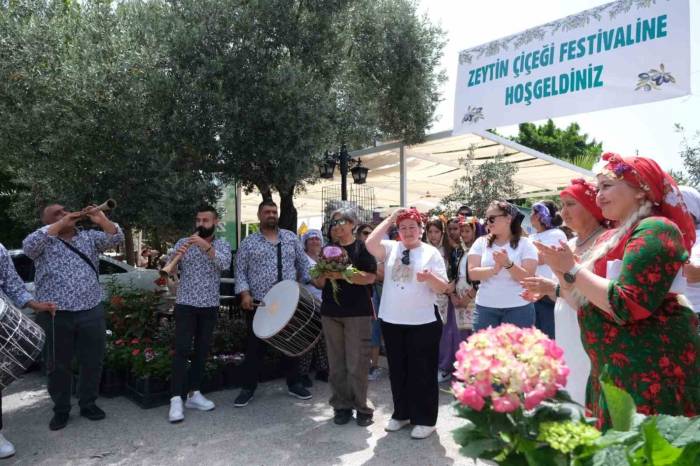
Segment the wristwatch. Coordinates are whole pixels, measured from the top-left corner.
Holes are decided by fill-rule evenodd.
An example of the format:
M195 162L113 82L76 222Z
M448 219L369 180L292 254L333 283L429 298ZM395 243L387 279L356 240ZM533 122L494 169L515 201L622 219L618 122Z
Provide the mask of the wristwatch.
M572 284L575 282L576 278L576 274L578 273L582 266L581 264L575 264L572 268L563 275L564 279L567 283Z

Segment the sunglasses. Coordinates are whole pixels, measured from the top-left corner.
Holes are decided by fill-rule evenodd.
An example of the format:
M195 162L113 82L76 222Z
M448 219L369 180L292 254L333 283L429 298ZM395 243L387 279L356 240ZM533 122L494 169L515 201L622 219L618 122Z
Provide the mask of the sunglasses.
M401 263L404 265L410 265L410 250L406 249L405 249L402 254Z
M371 230L364 230L360 232L361 235L368 236L371 232Z
M492 224L495 223L496 218L499 217L505 217L508 215L506 214L500 214L498 215L492 215L487 217L487 222Z
M340 225L345 225L347 222L347 220L343 219L335 219L337 220L332 220L330 223L331 227L337 226Z

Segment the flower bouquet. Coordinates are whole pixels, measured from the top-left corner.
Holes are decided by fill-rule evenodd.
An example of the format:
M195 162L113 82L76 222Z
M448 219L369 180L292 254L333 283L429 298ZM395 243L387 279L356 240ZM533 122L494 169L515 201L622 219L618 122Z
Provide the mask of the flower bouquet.
M340 273L347 282L351 283L349 279L360 272L352 265L345 249L339 246L329 245L322 249L316 265L311 268L309 272L312 278L317 278L327 272L331 273L335 272ZM333 297L337 304L340 304L338 298L339 286L335 279L329 279L333 290Z
M637 413L632 397L614 384L604 369L601 380L607 413L612 420L612 428L604 433L594 427L596 419L586 417L584 408L572 401L564 389L569 370L563 359L563 350L536 328L521 329L511 324L504 324L498 327L481 330L462 343L457 353L452 391L457 400L455 407L459 416L467 420L467 424L454 431L455 441L462 446L460 452L465 456L492 460L503 466L602 466L681 465L700 464L700 417L688 418L681 416L647 416Z

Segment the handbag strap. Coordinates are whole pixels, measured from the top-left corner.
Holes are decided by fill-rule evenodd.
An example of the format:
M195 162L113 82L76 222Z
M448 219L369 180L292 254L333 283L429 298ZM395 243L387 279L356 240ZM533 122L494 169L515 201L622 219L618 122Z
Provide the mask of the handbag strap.
M281 282L282 280L282 242L280 237L279 240L277 244L277 282Z
M85 254L75 247L61 238L56 238L60 241L70 250L76 254L85 262L86 262L95 273L99 282L99 272L94 264Z

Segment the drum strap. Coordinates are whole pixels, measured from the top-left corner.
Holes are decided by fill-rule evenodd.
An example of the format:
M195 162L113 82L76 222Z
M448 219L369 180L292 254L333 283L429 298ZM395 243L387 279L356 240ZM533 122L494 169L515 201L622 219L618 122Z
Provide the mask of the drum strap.
M281 282L282 280L282 245L281 238L277 244L277 282Z
M85 261L96 274L99 282L99 273L93 262L82 252L71 244L60 238L56 238L60 241L69 249L80 257L84 261Z

